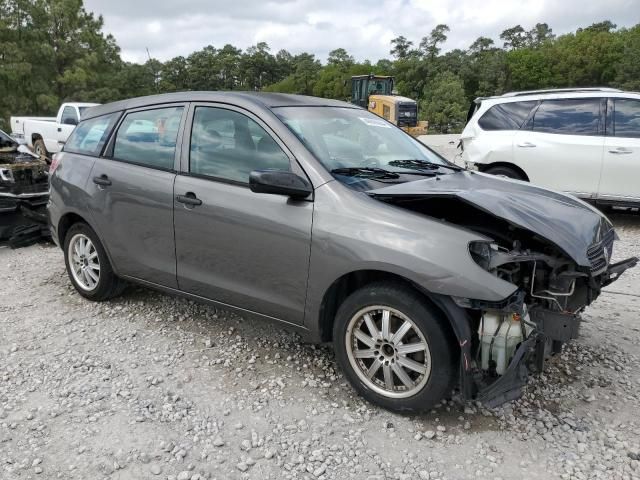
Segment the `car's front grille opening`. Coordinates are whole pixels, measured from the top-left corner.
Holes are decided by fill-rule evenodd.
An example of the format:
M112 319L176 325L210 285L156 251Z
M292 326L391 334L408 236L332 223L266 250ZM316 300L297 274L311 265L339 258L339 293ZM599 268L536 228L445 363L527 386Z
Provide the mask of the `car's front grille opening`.
M612 254L615 234L613 229L610 229L604 236L601 241L590 246L587 250L587 256L591 265L591 272L594 276L603 273L607 267Z

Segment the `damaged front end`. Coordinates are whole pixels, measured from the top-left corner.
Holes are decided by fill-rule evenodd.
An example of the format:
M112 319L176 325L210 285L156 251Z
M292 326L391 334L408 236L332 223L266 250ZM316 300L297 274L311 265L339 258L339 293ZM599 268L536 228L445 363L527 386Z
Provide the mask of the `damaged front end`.
M48 199L48 166L45 160L26 152L22 152L15 141L0 131L0 240L9 239L21 232L34 228L39 231L46 227L46 206Z
M431 179L387 187L369 192L375 198L476 232L485 239L469 243L468 253L480 269L514 286L513 294L501 301L491 302L480 299L432 295L433 299L448 316L460 343L461 391L465 398L479 400L491 407L519 397L531 370L542 372L545 360L550 354L559 352L563 343L577 337L580 323L580 313L599 296L603 287L614 281L627 269L636 265L639 260L635 257L616 263L610 262L616 237L612 224L601 213L577 199L520 182L514 182L472 172L462 172Z

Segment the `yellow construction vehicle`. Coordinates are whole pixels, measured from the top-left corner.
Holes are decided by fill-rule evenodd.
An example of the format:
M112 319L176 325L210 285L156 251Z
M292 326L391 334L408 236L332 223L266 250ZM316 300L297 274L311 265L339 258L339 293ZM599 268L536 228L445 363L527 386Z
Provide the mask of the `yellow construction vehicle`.
M428 122L418 120L417 102L409 98L393 94L394 77L370 74L351 77L351 103L356 104L382 117L401 128L413 136L426 135L428 128Z

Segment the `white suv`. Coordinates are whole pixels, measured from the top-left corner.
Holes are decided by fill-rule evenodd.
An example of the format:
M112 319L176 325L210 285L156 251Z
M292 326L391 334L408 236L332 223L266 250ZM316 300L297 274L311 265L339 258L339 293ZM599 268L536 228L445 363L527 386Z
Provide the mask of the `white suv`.
M461 136L462 157L468 168L475 168L488 173L524 180L553 189L567 192L603 205L640 206L640 94L607 88L586 88L582 89L565 89L510 93L495 97L476 99L469 112L469 120Z

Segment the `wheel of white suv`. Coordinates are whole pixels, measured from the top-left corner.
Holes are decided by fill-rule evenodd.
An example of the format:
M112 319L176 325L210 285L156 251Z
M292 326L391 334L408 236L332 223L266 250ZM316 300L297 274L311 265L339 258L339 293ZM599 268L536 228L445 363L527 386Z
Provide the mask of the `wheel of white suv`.
M443 316L417 292L405 286L391 283L376 283L358 290L348 297L339 308L335 321L333 334L336 357L351 384L367 400L388 409L403 412L417 412L430 409L450 392L456 375L453 344L445 329Z
M85 298L96 301L103 301L118 295L123 291L124 283L117 278L113 271L105 251L96 233L86 223L75 223L67 232L64 239L64 251L66 268L70 279L77 291Z
M513 168L506 166L497 166L489 168L485 172L493 175L505 177L514 179L519 180L526 180L523 175Z

